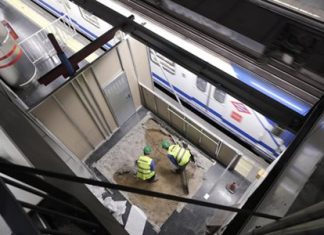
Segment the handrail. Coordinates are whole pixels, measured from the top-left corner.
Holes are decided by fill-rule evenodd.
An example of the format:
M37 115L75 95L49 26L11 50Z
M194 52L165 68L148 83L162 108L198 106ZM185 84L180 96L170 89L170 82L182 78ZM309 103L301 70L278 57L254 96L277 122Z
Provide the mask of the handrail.
M43 28L42 28L18 43L32 63L36 63L46 56L50 56L54 51L54 49L52 45L49 41L47 37L47 33L53 33L58 41L60 46L63 46L67 40L74 37L77 33L76 29L69 17L67 15L63 15L52 22ZM30 48L29 44L32 44L34 50L30 51L29 48Z
M224 205L188 198L152 191L116 184L80 177L58 173L29 167L17 165L10 163L6 163L0 160L0 172L12 176L18 173L24 173L49 177L70 182L86 184L117 190L149 196L154 197L161 198L174 201L183 202L196 205L217 209L234 212L243 215L255 216L275 220L282 218L277 216L273 215L246 210Z

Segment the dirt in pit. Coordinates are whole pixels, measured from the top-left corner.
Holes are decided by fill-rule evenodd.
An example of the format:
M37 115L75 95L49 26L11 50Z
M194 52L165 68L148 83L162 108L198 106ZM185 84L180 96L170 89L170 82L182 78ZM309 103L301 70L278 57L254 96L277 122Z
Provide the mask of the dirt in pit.
M150 118L141 125L133 128L130 133L123 138L118 144L113 147L115 149L111 155L104 156L105 159L99 160L96 165L97 169L110 180L119 184L135 187L142 189L180 196L192 196L197 191L203 180L203 174L211 166L211 162L201 155L195 153L199 163L205 166L204 168L198 167L190 162L186 169L189 188L189 195L184 193L180 174L173 173L170 162L166 155L167 151L161 148L161 144L162 140L167 139L172 140L166 131L160 132L161 126ZM127 198L134 204L143 210L151 223L161 227L171 214L176 210L179 203L167 200L151 197L128 193ZM150 183L137 179L133 173L120 174L116 173L125 167L130 169L135 167L134 161L139 157L145 145L151 145L152 151L150 157L154 159L156 164L156 175L158 182ZM113 166L117 156L120 167ZM133 141L127 141L131 137ZM128 163L123 162L121 158ZM192 146L188 147L193 150ZM117 154L118 150L121 155ZM109 173L106 171L110 168ZM136 148L132 149L136 144ZM115 172L111 175L111 171Z

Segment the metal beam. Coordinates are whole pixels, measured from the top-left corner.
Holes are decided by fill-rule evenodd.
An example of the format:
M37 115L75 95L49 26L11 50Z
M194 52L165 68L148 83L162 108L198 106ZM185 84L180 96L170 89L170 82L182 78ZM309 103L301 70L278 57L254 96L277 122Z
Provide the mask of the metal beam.
M273 223L267 224L248 233L247 235L261 235L270 233L285 229L291 227L295 226L312 221L323 218L324 216L324 201L309 207L308 207L293 214L287 216Z
M82 219L75 216L67 215L69 214L64 213L51 209L46 208L39 206L34 205L30 203L23 201L18 201L21 205L22 207L31 209L32 210L36 211L41 214L48 215L55 217L62 217L68 220L73 221L76 223L87 226L93 228L100 228L99 224Z
M228 211L235 212L245 216L249 215L254 216L266 218L274 220L280 219L280 217L263 213L256 212L219 204L212 203L204 201L188 198L152 191L136 188L128 186L122 185L106 182L80 177L43 170L14 164L0 161L0 172L14 177L14 173L24 173L49 177L70 183L71 187L72 186L71 182L82 184L86 184L91 185L102 187L110 189L123 191L153 197L161 198L165 199L179 202L183 202L206 207Z
M5 183L15 187L31 193L39 196L53 201L54 202L58 203L76 211L80 213L88 213L90 212L86 211L85 210L75 206L75 205L68 203L60 199L49 194L44 193L40 191L34 189L30 187L9 179L0 176L0 180L1 178Z
M128 18L127 18L122 22L102 35L86 46L76 53L70 57L68 59L69 63L71 64L74 69L78 69L78 63L80 62L92 53L101 47L106 43L112 39L117 31L121 28L120 27L124 26L125 22L131 21L134 18L132 17ZM69 75L67 68L65 64L62 63L38 79L38 81L41 84L47 85L57 78L62 75L67 78Z
M242 208L249 210L256 211L262 200L265 196L270 190L272 185L274 185L279 177L293 158L294 154L304 139L308 134L311 130L316 122L324 111L324 95L319 102L315 105L311 111L309 116L301 129L294 140L290 145L270 172L270 173L264 180L261 184L254 192L245 203ZM242 229L251 217L249 216L243 216L238 214L228 225L226 229L222 234L227 235L235 234Z
M182 66L214 85L219 86L229 94L243 102L247 105L271 119L283 127L295 132L301 127L305 119L303 116L285 106L246 84L234 77L215 67L187 51L176 45L147 29L143 26L129 19L127 23L122 29L124 32L129 33L136 39L150 47ZM127 18L121 14L96 1L82 0L71 0L81 7L114 26L119 25L123 22L127 21Z
M14 234L23 234L38 235L40 234L39 230L35 227L31 220L27 215L23 209L19 204L14 196L4 183L2 179L0 179L0 213L1 215L8 225L13 233Z

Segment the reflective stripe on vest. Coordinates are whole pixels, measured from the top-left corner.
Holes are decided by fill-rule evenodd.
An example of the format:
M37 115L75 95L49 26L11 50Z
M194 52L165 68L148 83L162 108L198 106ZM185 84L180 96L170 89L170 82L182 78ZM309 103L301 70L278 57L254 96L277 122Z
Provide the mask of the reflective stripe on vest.
M186 149L181 147L180 145L171 145L168 150L168 154L174 157L176 160L179 166L183 166L187 164L190 160L191 155L189 150Z
M145 180L149 179L154 176L155 172L156 171L151 171L151 165L152 159L150 157L146 156L140 156L138 160L137 161L137 177L143 180Z

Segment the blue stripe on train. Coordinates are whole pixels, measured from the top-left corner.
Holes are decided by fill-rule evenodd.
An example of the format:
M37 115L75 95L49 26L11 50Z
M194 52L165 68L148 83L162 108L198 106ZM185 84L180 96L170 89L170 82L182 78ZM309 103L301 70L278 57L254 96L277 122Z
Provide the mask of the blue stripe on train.
M256 139L252 136L242 130L227 120L223 118L221 114L210 108L194 97L191 96L187 94L178 88L174 86L173 85L174 90L181 95L187 99L195 103L201 107L208 110L210 113L219 118L220 118L223 123L233 129L241 135L253 142L260 145L271 152L272 152L273 155L277 157L279 154L272 148L263 142ZM168 81L165 80L153 72L152 71L152 75L153 79L163 84L168 87L171 87Z
M63 16L64 14L64 13L59 11L47 3L42 0L33 0L37 2L45 8L50 11L55 15L59 17ZM85 34L90 38L93 40L97 38L98 36L93 33L85 28L81 25L75 20L71 18L71 21L79 28L81 32ZM106 43L104 46L104 48L109 49L113 46L109 43Z
M268 82L264 81L260 78L257 77L257 75L253 74L237 65L233 64L231 64L232 67L234 71L237 75L237 78L243 82L251 87L252 87L266 95L279 102L294 111L304 116L308 113L311 108L311 106L303 101L299 100L276 87Z

